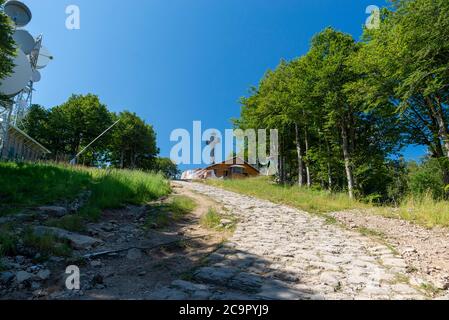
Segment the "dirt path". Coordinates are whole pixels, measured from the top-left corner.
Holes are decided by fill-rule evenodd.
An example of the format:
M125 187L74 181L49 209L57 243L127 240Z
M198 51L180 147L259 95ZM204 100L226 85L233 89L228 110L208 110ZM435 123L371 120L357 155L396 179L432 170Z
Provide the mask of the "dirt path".
M149 229L146 220L149 215L158 213L158 206L171 200L167 199L141 207L129 206L119 210L110 210L103 213L101 222L89 224L84 235L100 240L102 244L94 248L74 251L74 257L68 260L54 257L43 265L38 265L25 257L16 257L11 259L12 272L16 274L16 279L10 282L10 289L6 288L7 293L0 288L0 299L79 299L84 300L119 299L150 299L152 293L180 278L189 277L191 270L201 265L203 259L216 250L229 235L229 232L211 230L203 228L198 221L211 207L220 210L220 206L209 198L197 194L189 190L174 187L174 193L170 198L183 195L194 199L197 205L195 210L178 221L173 221L162 229L157 228ZM67 265L76 265L80 268L81 291L70 291L65 288L66 270ZM48 270L51 276L43 282L36 276L38 269ZM85 255L116 250L121 251L89 259L81 259ZM22 282L18 276L21 272L30 278ZM14 262L20 258L20 265Z
M407 263L387 246L359 233L344 229L338 225L327 223L325 219L284 206L204 185L192 183L178 183L185 188L207 196L222 204L225 208L239 217L240 221L234 234L225 245L208 258L206 263L194 273L189 282L177 281L153 293L150 297L160 299L194 299L199 297L211 299L427 299L426 295L408 282Z
M141 227L144 221L138 213L135 222L130 222L135 214L132 210L113 211L106 215L107 219L100 225L93 225L90 229L102 229L102 225L107 225L113 220L118 222L116 231L109 235L114 238L103 237L108 245L97 250L119 249L128 247L153 248L161 244L169 243L169 245L150 250L131 249L120 254L105 258L90 261L88 266L81 269L82 273L88 275L88 279L100 276L104 280L96 284L94 280L87 284L82 299L150 299L153 292L177 279L188 276L192 269L201 264L203 259L215 250L224 241L226 234L205 229L199 223L201 217L212 207L217 207L217 204L208 198L175 186L174 196L184 195L194 199L198 206L194 211L182 220L171 225L163 230L147 230Z

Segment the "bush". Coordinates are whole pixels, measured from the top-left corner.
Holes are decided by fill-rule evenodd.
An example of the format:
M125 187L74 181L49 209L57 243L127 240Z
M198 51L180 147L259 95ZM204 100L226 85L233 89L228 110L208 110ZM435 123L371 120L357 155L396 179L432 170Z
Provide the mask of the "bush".
M428 159L420 165L412 162L409 166L410 173L409 176L409 185L410 191L412 196L418 198L423 197L427 195L431 195L436 200L444 198L445 194L445 187L443 180L443 172L440 161L436 159Z

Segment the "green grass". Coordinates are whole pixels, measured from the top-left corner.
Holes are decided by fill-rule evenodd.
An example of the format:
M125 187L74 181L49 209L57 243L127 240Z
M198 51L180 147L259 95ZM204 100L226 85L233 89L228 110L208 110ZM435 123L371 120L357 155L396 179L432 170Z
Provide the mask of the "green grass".
M209 180L205 183L232 191L272 201L276 203L289 205L311 213L323 214L329 223L334 223L335 219L325 214L327 213L341 211L350 209L369 209L370 213L393 218L398 218L409 221L430 228L437 226L449 227L449 201L435 200L430 193L420 198L410 197L404 201L396 208L385 206L376 206L359 201L349 199L346 193L333 193L294 186L282 186L274 184L270 178L264 177L243 180ZM360 211L368 214L366 210Z
M42 260L52 255L62 257L71 257L72 251L70 245L65 241L61 240L57 238L51 234L37 235L30 229L26 230L23 236L23 241L24 245L37 251L42 255Z
M420 289L421 289L427 293L430 297L434 297L441 293L444 290L439 289L433 285L429 283L423 283L422 285L421 283Z
M86 229L85 222L83 217L79 215L69 215L71 216L67 216L57 219L52 219L48 220L45 224L50 227L54 227L74 232L84 232Z
M171 193L171 188L169 183L162 175L146 173L141 171L121 170L112 170L86 169L90 172L93 181L91 186L92 194L91 198L88 204L81 212L90 217L99 218L103 209L111 209L120 207L126 204L133 204L137 205L156 200Z
M172 200L168 205L167 209L171 212L172 212L175 220L181 219L184 215L188 214L194 211L197 206L197 203L192 199L188 197L184 196L175 196Z
M304 188L300 188L297 186L282 186L272 183L270 178L264 177L255 178L240 180L207 180L208 184L240 193L265 199L276 203L289 205L308 212L315 213L325 213L357 208L366 208L371 206L358 201L349 199L348 194L338 193L332 193L325 191L321 191Z
M8 255L12 255L16 253L16 245L18 240L15 234L2 228L0 230L0 257Z
M449 201L436 200L429 194L419 198L411 197L407 198L399 207L395 209L383 207L376 209L376 212L384 216L389 217L398 218L413 222L428 228L431 228L437 226L449 227Z
M59 199L73 199L81 191L89 186L91 179L89 172L59 166L42 164L14 163L10 163L0 162L0 185L2 186L0 190L0 215L9 213L13 213L24 208L47 204Z
M221 224L221 218L219 214L215 209L211 208L210 208L206 214L202 217L200 221L201 225L207 228L212 229L218 228Z
M0 204L0 216L17 212L25 209L48 204L52 204L61 200L70 200L75 198L84 190L92 190L92 195L89 201L81 211L83 216L95 219L99 218L103 209L117 208L127 204L140 204L155 200L170 193L171 189L168 181L161 175L129 170L110 170L50 164L8 163L0 162Z
M153 227L159 229L164 228L168 226L173 222L179 221L186 215L194 211L198 204L192 199L188 197L184 196L173 196L168 202L161 204L153 206L151 211L147 218L146 224L147 228Z

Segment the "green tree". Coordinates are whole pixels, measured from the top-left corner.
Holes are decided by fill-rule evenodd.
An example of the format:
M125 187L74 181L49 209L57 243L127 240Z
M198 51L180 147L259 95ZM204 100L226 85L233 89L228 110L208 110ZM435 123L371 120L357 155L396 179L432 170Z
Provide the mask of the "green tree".
M425 159L423 163L419 165L413 162L409 164L409 182L408 182L411 194L417 198L422 197L428 194L439 200L443 199L445 194L445 185L442 178L443 177L441 163L436 159L429 158Z
M73 95L64 104L55 107L49 110L37 105L32 106L23 121L23 128L29 135L43 144L52 152L53 159L58 160L70 160L102 133L112 124L112 115L107 109L105 105L100 102L97 96L89 94L84 96L80 95ZM97 165L104 160L110 140L110 134L107 134L97 141L77 160L84 165Z
M177 166L171 159L167 158L157 158L152 161L151 170L153 171L162 173L165 176L170 179L175 179L179 176L180 172Z
M371 200L376 199L387 200L389 192L388 184L394 180L388 178L394 166L388 156L396 153L400 147L400 131L396 123L397 118L393 107L375 108L367 106L356 85L361 74L350 65L362 45L355 42L351 36L328 28L314 37L310 51L304 56L290 62L282 61L275 70L267 72L257 88L252 89L249 97L242 99L242 107L241 118L234 122L237 127L242 129L255 128L279 129L281 138L280 177L281 182L296 180L292 172L296 171L297 182L301 186L319 185L330 190L347 190L350 197L354 197L356 193Z
M51 136L56 137L56 145L64 144L64 150L74 157L84 146L86 146L96 138L112 124L112 117L105 105L100 102L98 96L90 94L85 95L73 95L63 104L52 109L49 121L50 123ZM92 147L99 151L104 150L108 143L108 135L99 140Z
M362 74L357 84L360 95L365 97L365 103L372 107L383 108L389 104L394 105L397 109L400 119L398 124L402 126L408 143L428 146L433 158L439 159L443 172L444 183L449 184L449 133L448 129L449 105L449 32L449 2L445 0L401 0L393 2L393 10L383 10L382 21L378 30L366 30L364 36L365 44L353 62L353 67Z
M12 24L9 18L3 11L4 0L0 0L0 81L10 74L13 68L13 60L12 60L15 55L16 50L14 41L12 37L13 31ZM0 95L0 101L5 101L6 97Z
M151 161L156 157L159 152L156 143L156 134L152 126L147 124L134 113L124 111L115 117L121 121L114 128L111 137L110 149L111 157L111 161L116 167L123 168L138 168L151 169Z
M49 120L50 112L40 105L34 104L29 109L21 124L19 124L24 131L30 136L44 145L49 145L52 139L49 133Z

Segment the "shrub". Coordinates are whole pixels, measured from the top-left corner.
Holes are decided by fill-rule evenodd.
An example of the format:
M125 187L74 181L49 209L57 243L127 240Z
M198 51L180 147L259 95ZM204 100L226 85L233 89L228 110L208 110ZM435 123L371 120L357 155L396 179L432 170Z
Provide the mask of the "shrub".
M445 192L445 186L443 182L443 173L442 169L441 164L437 159L428 159L420 165L413 163L410 164L409 169L410 169L409 180L410 191L412 196L417 198L426 196L430 194L435 199L440 199L444 198Z

